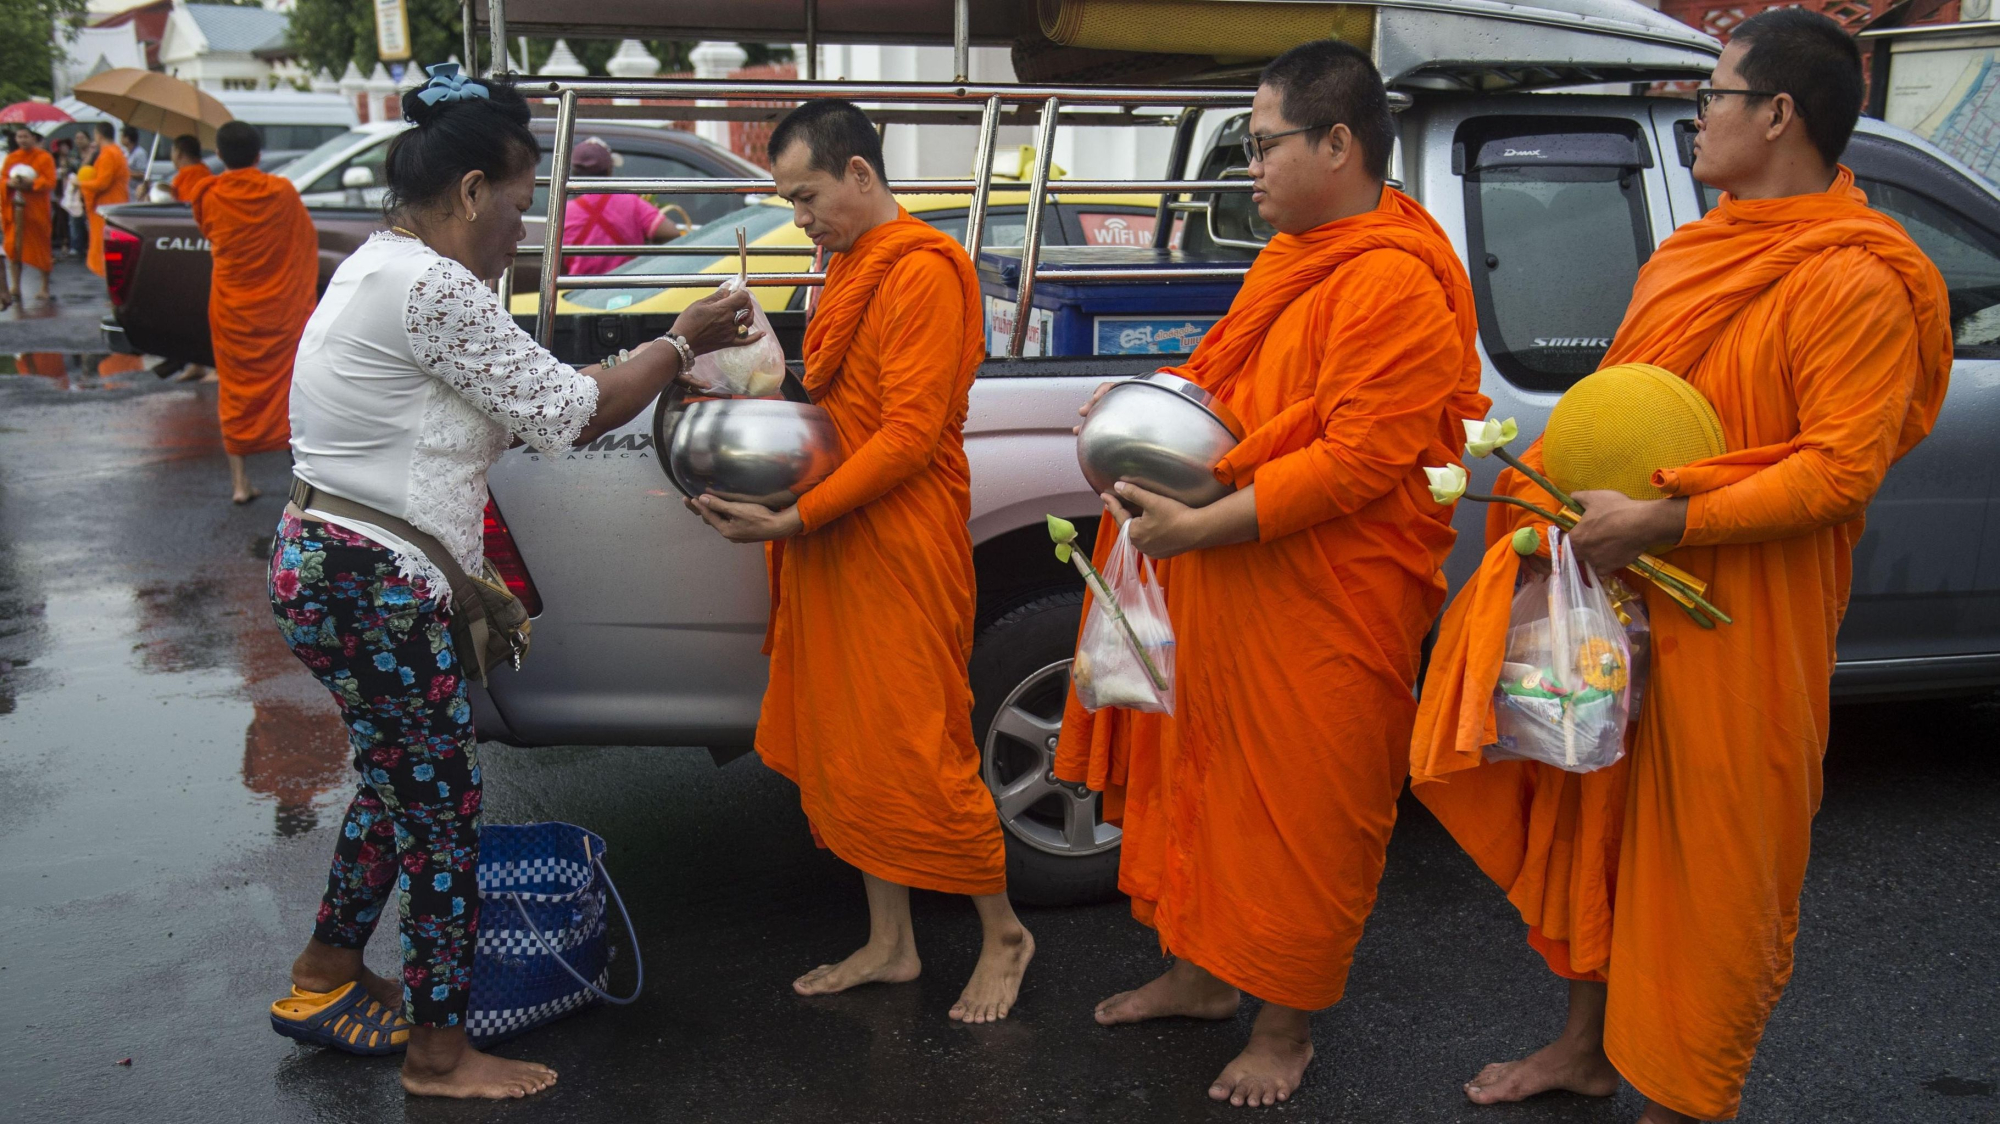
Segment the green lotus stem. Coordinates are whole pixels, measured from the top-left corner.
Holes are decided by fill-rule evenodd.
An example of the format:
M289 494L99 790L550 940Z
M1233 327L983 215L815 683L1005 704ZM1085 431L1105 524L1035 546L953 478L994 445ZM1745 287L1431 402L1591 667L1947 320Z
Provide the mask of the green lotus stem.
M1508 466L1521 473L1566 507L1580 512L1585 509L1570 496L1539 472L1530 468L1507 451L1503 445L1493 448L1493 453L1501 458Z
M1635 561L1630 567L1658 585L1680 595L1694 604L1689 605L1676 598L1676 603L1701 627L1712 630L1717 622L1733 624L1733 620L1679 580L1642 561ZM1576 521L1515 497L1467 493L1462 498L1481 502L1509 504L1532 512L1567 530L1574 529Z
M1114 620L1122 629L1134 652L1140 658L1155 689L1163 693L1169 689L1169 685L1148 654L1145 645L1141 642L1116 597L1082 551L1072 548L1071 559L1094 593L1108 608Z

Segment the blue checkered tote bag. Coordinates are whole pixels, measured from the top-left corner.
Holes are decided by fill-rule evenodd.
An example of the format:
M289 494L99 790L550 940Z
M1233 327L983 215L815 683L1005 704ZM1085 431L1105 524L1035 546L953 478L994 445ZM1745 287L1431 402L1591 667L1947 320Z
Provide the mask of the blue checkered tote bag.
M510 1038L601 1000L620 1005L636 1001L643 986L643 967L628 913L602 863L605 841L592 832L567 823L549 822L523 825L489 825L481 829L477 877L481 900L467 1030L474 1044L484 1045ZM611 953L608 943L607 899L616 904L633 940L632 952L637 976L631 995L622 998L607 991Z

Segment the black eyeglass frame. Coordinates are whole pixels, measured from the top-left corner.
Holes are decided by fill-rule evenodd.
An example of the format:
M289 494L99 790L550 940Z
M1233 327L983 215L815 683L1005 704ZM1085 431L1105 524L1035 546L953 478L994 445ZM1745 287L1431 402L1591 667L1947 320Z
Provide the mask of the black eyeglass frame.
M1247 162L1258 162L1263 160L1268 142L1290 136L1322 129L1330 129L1339 122L1328 122L1276 133L1266 134L1247 133L1241 143Z
M1696 91L1695 95L1696 115L1697 119L1705 119L1709 107L1715 98L1723 96L1742 96L1760 98L1773 98L1783 92L1751 89L1723 89L1708 87Z

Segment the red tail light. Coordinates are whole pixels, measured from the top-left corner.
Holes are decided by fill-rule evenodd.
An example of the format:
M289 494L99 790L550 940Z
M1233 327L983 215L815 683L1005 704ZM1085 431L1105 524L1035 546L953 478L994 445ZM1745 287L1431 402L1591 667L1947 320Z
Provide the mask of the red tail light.
M103 228L103 250L106 270L105 275L110 298L115 305L123 305L127 301L141 244L140 238L135 234L107 223Z
M499 573L509 590L522 601L530 616L538 616L542 610L542 602L517 546L496 504L489 497L484 513L484 555Z

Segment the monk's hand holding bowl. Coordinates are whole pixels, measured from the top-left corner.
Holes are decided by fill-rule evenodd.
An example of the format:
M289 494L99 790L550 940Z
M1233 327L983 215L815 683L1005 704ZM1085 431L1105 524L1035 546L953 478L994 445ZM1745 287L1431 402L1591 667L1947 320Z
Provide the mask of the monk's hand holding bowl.
M1685 534L1687 499L1636 500L1614 490L1588 490L1575 493L1574 499L1585 509L1581 520L1570 533L1570 541L1579 558L1603 576L1631 565L1643 553L1679 543Z
M751 543L787 539L803 532L803 522L796 505L776 512L758 503L729 501L710 494L685 501L686 506L732 543Z
M1255 540L1258 536L1253 484L1209 505L1196 509L1129 482L1121 482L1101 497L1122 528L1128 526L1133 545L1149 558L1160 561L1194 550Z
M1078 409L1079 416L1088 417L1092 411L1103 397L1116 383L1108 380L1097 387L1088 401ZM1074 434L1081 435L1081 424L1072 428Z

